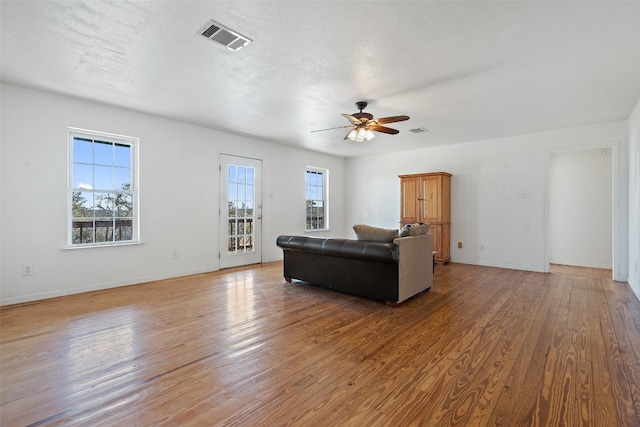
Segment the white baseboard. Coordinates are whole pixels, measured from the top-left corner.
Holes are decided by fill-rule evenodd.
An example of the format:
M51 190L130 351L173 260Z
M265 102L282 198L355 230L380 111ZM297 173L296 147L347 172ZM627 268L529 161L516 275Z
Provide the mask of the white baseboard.
M58 297L78 294L82 293L133 285L154 281L205 273L211 273L219 270L196 270L192 271L182 272L177 275L168 274L153 276L143 276L126 280L97 284L93 284L74 288L58 289L56 290L0 299L0 306L30 302Z

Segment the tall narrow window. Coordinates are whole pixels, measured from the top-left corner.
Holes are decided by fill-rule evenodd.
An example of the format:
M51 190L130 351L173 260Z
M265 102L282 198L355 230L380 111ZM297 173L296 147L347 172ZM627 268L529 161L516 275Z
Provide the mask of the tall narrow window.
M306 174L306 230L328 230L327 184L328 180L328 170L316 168L307 167Z
M68 242L69 246L92 246L134 242L138 242L137 207L137 187L135 170L137 154L137 138L127 137L77 129L69 129L70 172L69 187L69 223Z

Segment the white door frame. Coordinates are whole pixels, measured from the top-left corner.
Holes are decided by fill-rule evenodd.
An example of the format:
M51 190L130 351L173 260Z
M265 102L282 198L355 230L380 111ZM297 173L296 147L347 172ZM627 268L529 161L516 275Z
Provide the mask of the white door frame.
M627 200L624 196L624 191L628 192L628 188L624 183L622 174L626 171L622 164L620 152L621 148L619 141L609 141L601 143L577 146L559 147L548 151L546 156L545 175L545 245L544 264L546 273L550 271L550 241L549 218L549 175L551 155L558 152L573 151L604 148L612 148L613 166L612 213L612 280L626 282L628 277L628 236L624 226L627 222L628 212Z

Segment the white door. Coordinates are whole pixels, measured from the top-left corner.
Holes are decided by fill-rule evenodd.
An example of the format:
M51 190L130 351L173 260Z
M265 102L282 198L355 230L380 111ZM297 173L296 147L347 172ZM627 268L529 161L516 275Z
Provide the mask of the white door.
M254 159L221 154L220 160L220 268L225 268L258 263L262 262L261 245L262 201L261 196L262 160Z

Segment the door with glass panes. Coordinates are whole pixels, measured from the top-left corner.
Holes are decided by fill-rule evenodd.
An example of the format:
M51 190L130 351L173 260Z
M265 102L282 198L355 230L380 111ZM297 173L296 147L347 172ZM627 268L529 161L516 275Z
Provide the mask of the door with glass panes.
M226 268L262 262L261 245L262 200L261 195L262 160L233 156L222 154L220 160L220 268Z

